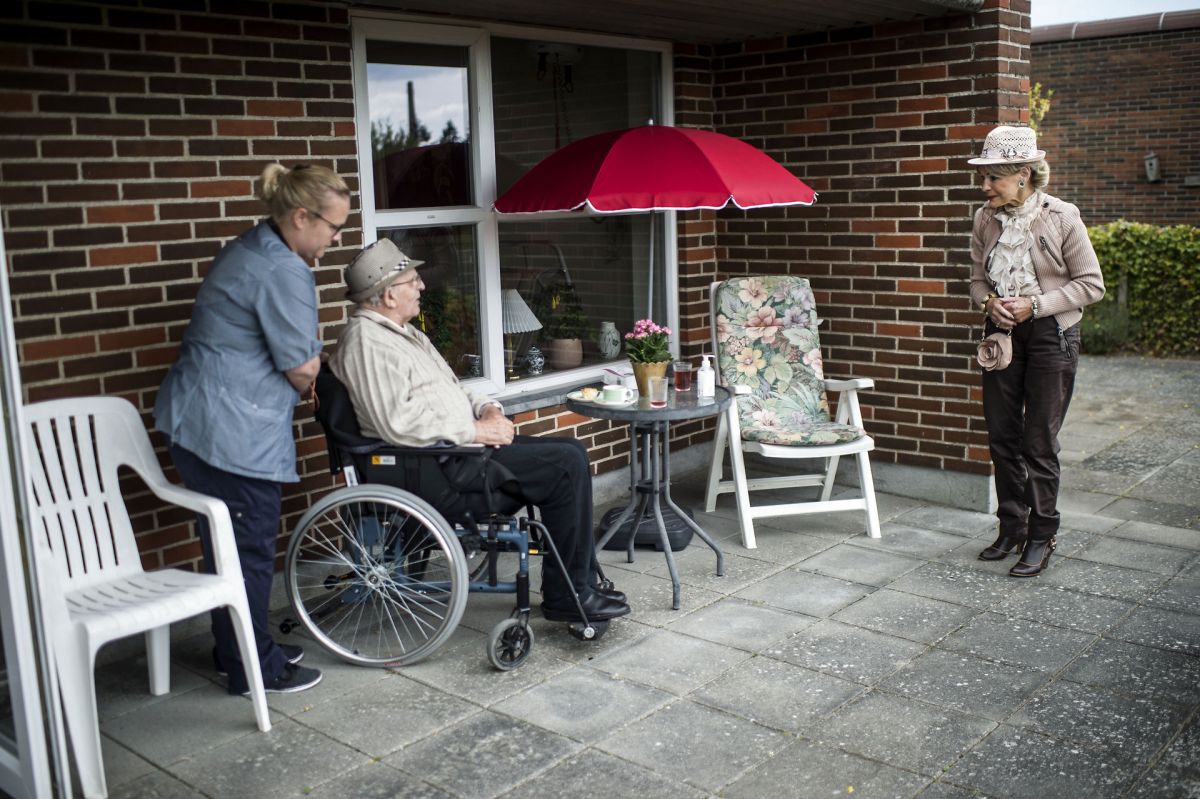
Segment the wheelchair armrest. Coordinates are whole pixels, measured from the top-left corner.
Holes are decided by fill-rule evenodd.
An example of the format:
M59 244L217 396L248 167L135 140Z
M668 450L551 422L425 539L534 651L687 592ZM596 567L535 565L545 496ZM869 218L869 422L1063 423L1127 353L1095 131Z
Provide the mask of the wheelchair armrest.
M372 453L425 457L440 457L445 455L468 456L480 456L484 454L487 448L481 444L473 444L442 447L411 447L388 444L380 441L378 446L366 451Z

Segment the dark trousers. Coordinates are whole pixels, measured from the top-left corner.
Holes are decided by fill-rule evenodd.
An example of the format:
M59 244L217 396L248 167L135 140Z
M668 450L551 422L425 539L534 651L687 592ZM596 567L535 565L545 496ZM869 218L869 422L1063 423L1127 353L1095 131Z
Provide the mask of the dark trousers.
M510 493L515 501L512 507L494 509L500 512L509 512L525 504L535 505L566 567L567 578L577 591L587 588L591 582L594 554L592 484L586 449L578 440L565 438L516 436L512 444L497 448L491 457L517 476L518 488ZM548 554L543 561L542 591L544 600L556 606L565 606L570 602L568 586L552 557ZM446 516L468 511L479 514L481 501L479 495L456 493L434 503Z
M225 501L230 513L255 636L262 677L267 682L281 674L287 663L286 656L273 640L268 615L276 552L276 542L281 510L281 487L279 483L236 475L212 466L184 448L172 444L170 451L173 462L187 488ZM215 639L217 664L228 674L228 689L230 694L241 694L248 690L236 637L227 609L217 609L212 612L212 631ZM197 516L205 568L210 574L215 570L207 520L202 516Z
M1002 535L1046 541L1057 533L1060 517L1057 508L1060 475L1058 435L1072 396L1079 351L1079 325L1060 332L1053 316L1024 322L1012 331L1012 363L1004 370L983 372L983 401L999 506L997 511ZM989 322L986 335L998 331Z

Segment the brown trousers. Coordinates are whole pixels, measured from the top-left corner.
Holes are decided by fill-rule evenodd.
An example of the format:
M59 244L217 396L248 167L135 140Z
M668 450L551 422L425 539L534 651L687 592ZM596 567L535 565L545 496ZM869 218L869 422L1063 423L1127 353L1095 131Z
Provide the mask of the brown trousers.
M1043 541L1057 534L1060 518L1057 508L1060 475L1058 435L1072 396L1079 351L1079 325L1061 331L1052 316L1021 323L1012 333L1013 360L1006 370L983 372L983 401L999 506L997 511L1002 535ZM989 321L985 335L998 331Z

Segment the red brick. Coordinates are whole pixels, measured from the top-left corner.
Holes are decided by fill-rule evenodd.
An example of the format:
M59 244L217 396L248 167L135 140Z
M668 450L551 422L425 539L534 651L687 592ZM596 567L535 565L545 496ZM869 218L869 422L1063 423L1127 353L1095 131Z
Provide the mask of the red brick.
M217 136L245 136L249 137L266 136L271 136L275 134L275 123L270 120L259 120L243 119L237 120L223 119L217 121Z
M88 251L88 265L92 267L129 264L146 263L156 260L158 256L158 247L154 245L138 245L132 246L105 248L93 248Z
M193 182L190 187L190 196L195 198L212 197L245 197L251 193L251 185L250 181L230 180L218 180L216 181L205 181Z
M21 342L22 360L27 361L38 361L50 359L58 359L92 353L96 352L96 336L78 336L80 337L59 338L49 341Z

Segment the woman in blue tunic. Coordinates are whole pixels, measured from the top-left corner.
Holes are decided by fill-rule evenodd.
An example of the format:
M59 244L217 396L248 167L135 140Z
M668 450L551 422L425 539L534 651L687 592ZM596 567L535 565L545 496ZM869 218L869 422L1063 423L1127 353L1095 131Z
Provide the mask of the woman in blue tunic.
M294 406L311 388L319 369L322 345L318 335L316 285L310 267L340 236L350 212L350 192L344 181L328 167L304 165L289 169L274 163L263 171L259 193L271 216L232 241L219 252L200 287L178 356L160 389L154 411L157 428L168 436L172 459L186 487L221 499L228 505L239 553L265 688L269 692L296 692L318 684L321 672L298 665L304 653L297 646L275 644L270 633L268 614L281 509L281 482L298 482L292 424ZM236 639L226 610L213 612L214 656L217 671L227 675L229 693L248 692ZM198 522L206 569L213 569L207 526L202 518Z

